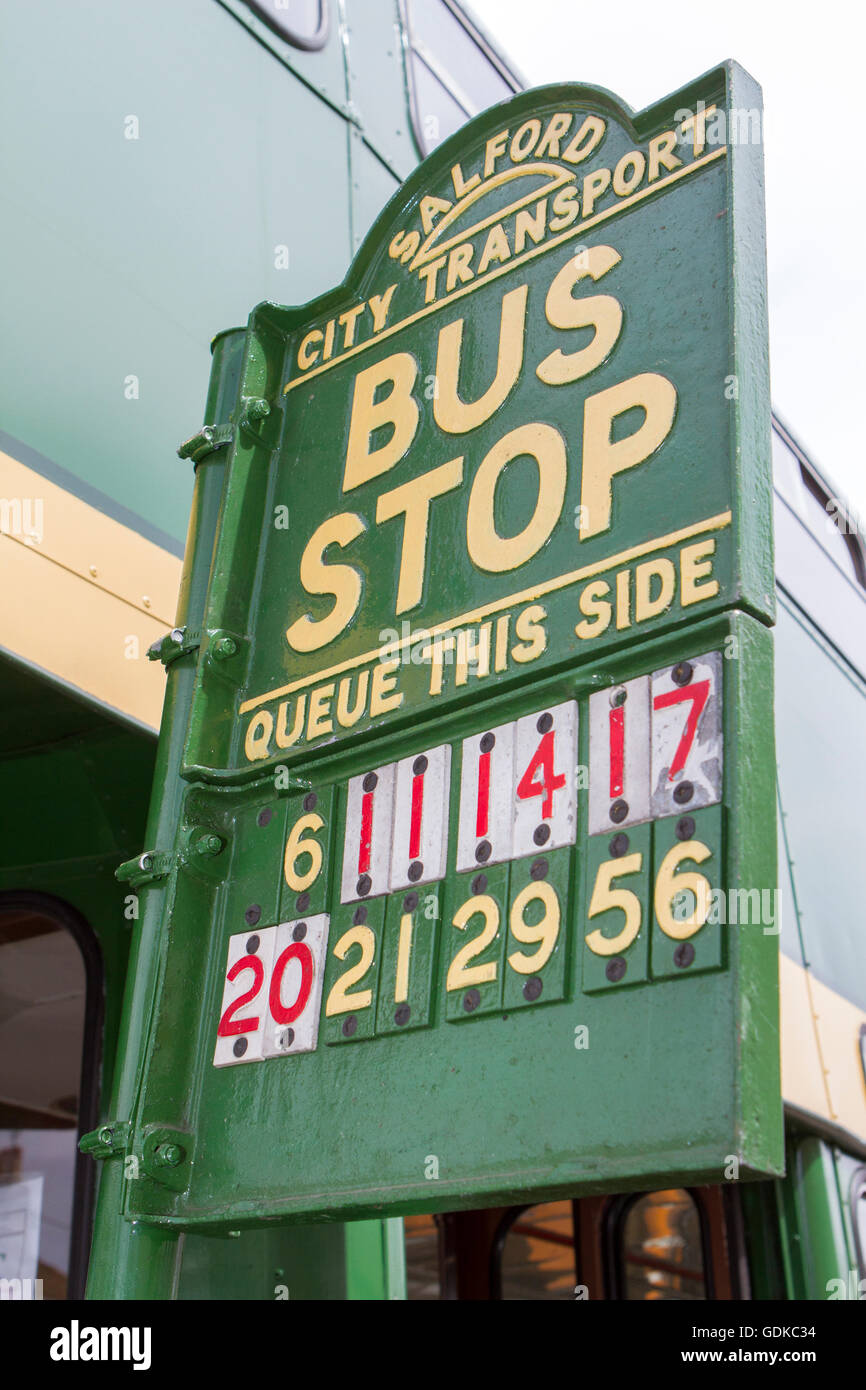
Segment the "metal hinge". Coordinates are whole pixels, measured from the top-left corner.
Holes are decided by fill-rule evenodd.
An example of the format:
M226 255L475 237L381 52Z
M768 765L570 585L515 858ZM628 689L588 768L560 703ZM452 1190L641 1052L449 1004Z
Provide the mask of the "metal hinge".
M201 644L201 630L183 627L173 629L148 647L147 658L153 661L160 660L166 668L171 662L199 648Z
M171 851L145 851L141 855L123 863L115 872L115 877L121 882L128 882L135 888L139 887L168 876L174 866L175 856Z
M177 451L179 457L183 459L191 458L196 464L210 453L232 442L234 435L234 427L229 423L219 425L205 425L194 435L180 445Z
M193 856L208 859L220 855L225 847L225 839L208 827L192 826L187 833L187 842L179 857L168 851L146 851L137 857L123 863L115 872L115 877L122 882L130 882L134 889L170 875L176 863L188 864Z
M111 1121L82 1136L79 1142L79 1149L84 1154L88 1154L96 1159L104 1159L121 1156L126 1153L131 1133L131 1123L127 1121Z

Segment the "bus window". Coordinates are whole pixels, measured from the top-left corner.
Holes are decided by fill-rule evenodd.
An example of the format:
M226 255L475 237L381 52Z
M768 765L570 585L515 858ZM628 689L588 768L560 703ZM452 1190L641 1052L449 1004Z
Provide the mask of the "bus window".
M612 1257L610 1271L614 1284L613 1297L630 1301L703 1300L708 1298L705 1250L699 1210L692 1196L684 1189L670 1189L632 1197L610 1212Z
M494 55L485 51L446 0L409 0L409 26L416 139L423 154L427 154L475 114L513 94L519 87L496 63Z
M831 497L775 428L772 433L774 484L776 489L822 547L849 578L860 585L866 583L866 575L854 524L843 501Z
M295 46L303 49L310 50L321 48L326 41L328 30L327 0L248 0L249 7L275 31Z
M573 1210L571 1201L559 1201L539 1205L518 1211L508 1226L499 1258L500 1297L505 1300L538 1301L573 1301L575 1297L575 1264Z
M94 1125L96 1066L87 1064L88 1095L81 1096L88 1007L93 1007L87 968L78 941L66 927L63 911L39 908L34 894L0 897L0 1203L0 1274L5 1280L2 1297L58 1299L83 1296L82 1280L87 1254L92 1159L78 1161L79 1113L86 1129Z
M852 1183L850 1200L856 1250L859 1268L859 1277L866 1281L866 1168L861 1168L854 1175Z

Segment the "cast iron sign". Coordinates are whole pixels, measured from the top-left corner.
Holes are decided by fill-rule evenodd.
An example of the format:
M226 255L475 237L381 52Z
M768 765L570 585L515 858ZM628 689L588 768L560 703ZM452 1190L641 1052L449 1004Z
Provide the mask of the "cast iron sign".
M732 64L637 116L597 89L563 85L526 93L478 117L427 159L381 214L340 289L301 309L260 305L251 316L184 767L189 784L168 899L171 927L135 1133L147 1175L127 1188L128 1213L185 1223L435 1209L647 1183L778 1171L780 1152L775 928L760 916L761 891L774 887L770 491L759 91ZM152 1157L170 1140L183 1159L160 1171Z

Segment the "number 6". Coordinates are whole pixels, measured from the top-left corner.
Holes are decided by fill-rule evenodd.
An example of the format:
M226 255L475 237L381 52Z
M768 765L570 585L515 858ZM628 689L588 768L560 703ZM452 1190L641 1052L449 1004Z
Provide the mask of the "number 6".
M325 823L322 817L314 812L301 816L292 827L286 844L284 863L284 874L287 885L296 893L304 892L312 885L321 870L323 859L323 851L319 842L311 836L323 828ZM311 861L309 869L303 873L297 872L297 861L305 854L309 856ZM309 835L304 839L304 831L310 831Z
M674 845L665 856L657 873L654 901L656 917L662 931L668 936L676 940L683 940L695 934L706 922L711 906L711 886L704 875L691 871L675 873L680 862L687 859L700 864L712 856L712 851L700 841L692 840ZM686 918L679 920L673 916L673 898L684 891L692 891L696 900L695 910Z

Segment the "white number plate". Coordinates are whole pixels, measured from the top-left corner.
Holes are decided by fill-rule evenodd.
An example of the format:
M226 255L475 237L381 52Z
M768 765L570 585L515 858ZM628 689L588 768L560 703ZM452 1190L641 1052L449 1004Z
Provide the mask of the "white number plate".
M214 1064L220 1067L315 1050L317 1044L320 1006L329 924L328 914L320 914L261 929L237 934L230 937Z

